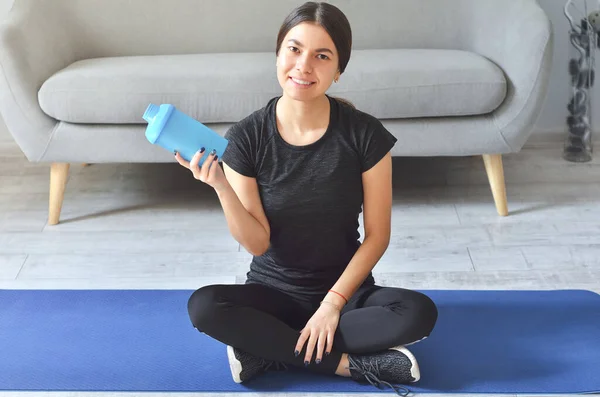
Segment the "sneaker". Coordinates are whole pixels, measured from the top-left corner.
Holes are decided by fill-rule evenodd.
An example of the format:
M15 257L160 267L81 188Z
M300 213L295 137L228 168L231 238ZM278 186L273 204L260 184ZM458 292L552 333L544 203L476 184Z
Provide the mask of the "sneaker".
M364 355L348 355L351 378L360 383L368 383L379 388L382 383L393 389L400 395L407 395L409 391L403 387L396 388L392 384L406 384L416 382L420 379L420 371L415 357L405 346L399 346L379 353ZM401 389L405 392L401 394L399 391Z
M270 369L274 366L276 370L287 369L285 364L257 357L231 346L227 346L227 354L232 375L234 382L239 383L245 382Z

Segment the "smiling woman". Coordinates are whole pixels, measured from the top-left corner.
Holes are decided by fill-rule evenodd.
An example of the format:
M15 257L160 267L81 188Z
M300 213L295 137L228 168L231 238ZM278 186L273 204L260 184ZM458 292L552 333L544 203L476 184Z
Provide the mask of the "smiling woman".
M190 165L203 181L214 187L221 203L232 235L253 257L245 285L211 285L200 288L189 298L188 309L192 324L200 331L228 345L228 357L234 382L244 382L279 364L303 367L315 372L352 378L356 381L390 386L419 381L420 373L416 358L405 346L428 337L437 320L437 308L430 298L417 291L376 286L372 270L386 250L390 240L392 193L392 168L390 151L397 140L377 118L326 94L331 84L343 74L350 59L353 35L349 23L341 10L328 3L308 2L292 11L278 31L276 53L277 77L283 93L231 127L226 134L229 144L223 156L223 170L212 161L205 161L202 171L196 169L200 154ZM365 235L361 244L358 219L363 211Z
M276 51L278 58L277 66L284 69L304 53L308 51L307 57L314 57L322 61L320 69L329 68L325 73L326 81L337 83L341 75L345 70L351 56L352 40L352 34L351 27L345 15L336 7L330 7L312 2L308 2L293 10L282 24L277 36ZM322 47L308 45L297 39L304 36L324 38L328 43ZM309 79L305 80L291 76L288 78L298 85L313 86L317 81ZM278 78L281 85L285 87L287 77L278 72ZM318 34L314 35L309 31L323 29L327 35ZM335 99L353 107L355 106L349 101L342 98ZM329 88L330 84L325 84L323 93ZM284 53L288 51L294 52L294 56ZM318 96L317 92L310 95ZM314 65L309 63L308 68ZM335 69L332 76L332 68ZM318 91L322 91L322 85ZM315 49L309 51L311 47Z
M292 11L284 21L277 35L276 50L279 82L287 93L294 98L302 94L304 99L320 97L327 91L333 81L337 81L345 69L350 59L352 43L352 34L350 25L345 15L336 7L330 7L323 4L308 2ZM303 92L296 89L310 87L310 91Z

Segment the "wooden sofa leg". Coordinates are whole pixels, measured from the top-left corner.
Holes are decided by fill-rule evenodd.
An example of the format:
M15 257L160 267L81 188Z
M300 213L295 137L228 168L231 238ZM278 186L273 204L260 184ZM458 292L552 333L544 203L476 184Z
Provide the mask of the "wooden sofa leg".
M484 154L483 157L485 167L495 204L497 211L500 216L507 216L508 214L506 190L502 158L501 154Z
M52 163L50 173L50 186L49 209L49 214L48 225L55 225L59 223L60 216L67 180L68 178L70 163Z

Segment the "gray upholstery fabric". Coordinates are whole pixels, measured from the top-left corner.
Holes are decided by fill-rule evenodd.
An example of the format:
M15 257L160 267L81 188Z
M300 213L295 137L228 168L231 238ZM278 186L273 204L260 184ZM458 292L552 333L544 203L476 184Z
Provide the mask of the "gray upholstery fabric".
M123 124L140 123L142 114L149 103L169 103L203 123L234 122L243 118L282 92L276 77L275 56L271 53L232 53L228 54L210 54L116 57L78 61L49 78L42 86L39 93L40 106L49 115L58 120L76 123ZM356 50L352 55L352 61L338 84L333 85L328 93L348 99L358 108L380 118L442 117L484 114L493 111L505 99L506 83L501 69L481 56L463 51L443 50Z
M50 77L78 61L108 57L232 53L273 53L278 29L286 14L301 2L288 0L151 0L16 0L13 9L0 27L0 110L9 130L30 161L67 161L74 156L74 142L79 141L78 152L86 154L90 147L103 152L89 155L89 162L96 162L98 157L111 161L131 161L132 153L118 150L129 142L143 142L143 124L130 126L94 124L69 125L49 116L42 110L38 96L41 87ZM552 30L548 18L534 0L368 0L332 0L349 18L354 34L353 50L453 50L477 54L502 70L506 81L506 94L500 105L486 115L446 117L423 117L414 113L383 119L400 141L396 152L408 155L449 155L514 152L520 150L536 121L546 94L552 58ZM156 151L142 144L135 155L136 161L157 161ZM431 101L414 107L424 114L439 114L440 102ZM351 58L348 68L348 82L352 67L359 67L360 59ZM89 107L101 107L107 102L99 95L98 102L91 103ZM373 100L372 107L384 112L384 105ZM352 93L361 102L360 94L347 92L349 98ZM104 143L94 147L96 140Z
M472 117L459 117L383 120L383 125L400 139L391 151L393 156L418 156L459 155L473 155L485 153L505 153L511 151L490 116L476 116ZM174 162L172 154L161 148L148 142L144 137L145 125L91 125L60 122L53 134L51 142L42 161L83 162L95 163L112 162ZM229 123L207 124L222 136L227 130Z

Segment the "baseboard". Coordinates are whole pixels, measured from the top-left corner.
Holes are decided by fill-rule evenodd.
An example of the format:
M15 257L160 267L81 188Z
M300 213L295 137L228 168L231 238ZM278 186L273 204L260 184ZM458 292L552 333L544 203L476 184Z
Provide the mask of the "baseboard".
M566 132L557 130L534 130L529 137L528 141L552 141L552 142L564 140Z
M539 130L539 129L532 132L524 147L532 146L542 144L561 144L565 141L566 137L566 131L556 130ZM595 148L600 144L600 131L596 131L598 132L594 132L593 139L593 144Z

